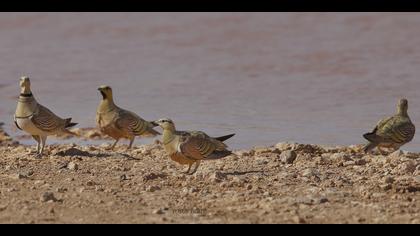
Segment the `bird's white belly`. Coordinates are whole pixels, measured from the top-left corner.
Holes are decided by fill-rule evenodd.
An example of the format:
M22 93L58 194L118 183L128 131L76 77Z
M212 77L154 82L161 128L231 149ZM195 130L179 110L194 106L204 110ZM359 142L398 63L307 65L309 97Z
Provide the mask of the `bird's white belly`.
M33 123L30 118L16 118L16 121L19 127L26 132L32 135L45 135L47 134L43 131L37 128Z

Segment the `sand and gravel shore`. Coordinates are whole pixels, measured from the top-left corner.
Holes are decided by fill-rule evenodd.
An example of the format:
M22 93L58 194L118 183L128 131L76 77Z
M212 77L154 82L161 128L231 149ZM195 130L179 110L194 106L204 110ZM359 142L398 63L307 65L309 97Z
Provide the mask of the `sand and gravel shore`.
M315 145L280 143L274 146L235 151L235 155L221 160L204 162L195 175L187 176L181 173L184 169L168 159L159 142L149 145L137 146L131 151L125 152L123 147L115 152L107 151L107 144L97 146L57 145L48 147L44 158L38 159L29 153L34 147L21 145L0 130L0 223L420 223L420 154L397 151L386 157L379 155L364 155L358 151L359 146L343 147L326 147Z

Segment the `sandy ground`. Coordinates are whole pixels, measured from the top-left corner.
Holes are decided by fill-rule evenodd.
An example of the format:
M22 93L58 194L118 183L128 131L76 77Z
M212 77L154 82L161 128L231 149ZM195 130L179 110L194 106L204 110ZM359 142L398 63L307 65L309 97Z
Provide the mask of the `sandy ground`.
M204 162L195 175L187 176L181 173L186 169L169 160L159 142L151 145L139 146L126 153L124 145L114 152L105 150L110 145L92 146L60 145L48 147L44 158L38 159L29 153L34 147L24 146L12 141L4 132L0 132L0 223L420 223L420 155L398 151L386 157L379 155L364 155L357 151L359 147L325 147L311 145L280 143L275 146L236 151L235 155L221 160Z

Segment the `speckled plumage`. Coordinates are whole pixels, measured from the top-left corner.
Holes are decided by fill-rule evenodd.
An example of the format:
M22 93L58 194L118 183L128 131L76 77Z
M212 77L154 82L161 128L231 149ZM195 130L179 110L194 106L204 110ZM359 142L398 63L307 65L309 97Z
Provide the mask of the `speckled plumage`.
M112 89L108 86L102 86L98 89L103 96L103 99L98 107L96 115L96 121L97 125L102 132L116 140L112 147L113 150L116 145L121 138L125 138L130 140L130 144L128 148L129 150L132 146L136 136L148 136L152 137L161 134L152 128L153 126L150 122L146 121L134 113L130 111L125 110L115 105L113 98Z
M397 114L393 116L382 119L378 123L372 132L364 134L363 137L370 142L362 149L366 152L370 151L376 147L381 151L380 147L392 148L396 150L413 139L415 134L415 127L407 113L408 109L408 102L406 99L402 99L399 101Z
M47 136L65 133L75 135L66 129L78 125L75 123L71 123L71 118L65 119L60 118L47 108L38 103L32 94L30 87L30 79L27 77L22 77L20 81L21 92L14 117L14 121L17 127L18 128L30 134L38 142L37 151L38 155L41 156L45 147Z
M234 136L234 134L229 135L217 138L212 138L205 133L200 131L177 131L173 122L169 119L162 119L154 122L155 125L159 125L163 130L163 145L170 158L174 161L182 165L188 165L189 167L186 173L191 174L195 173L199 166L201 161L204 160L220 159L227 156L232 155L231 151L227 150L227 145L222 142ZM191 168L194 163L196 165L194 170L190 173Z

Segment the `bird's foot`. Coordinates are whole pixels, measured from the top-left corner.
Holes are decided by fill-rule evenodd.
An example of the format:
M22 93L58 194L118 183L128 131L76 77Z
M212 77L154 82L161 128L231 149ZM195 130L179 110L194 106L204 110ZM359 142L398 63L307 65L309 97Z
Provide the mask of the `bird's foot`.
M30 150L31 151L27 152L27 155L33 156L32 155L38 154L38 151Z
M191 175L190 171L191 169L191 165L187 170L187 171L182 172L182 173L187 175Z
M191 171L193 172L188 173L188 175L193 175L198 171L196 170Z
M183 172L183 174L190 175L194 175L197 171L198 168L195 168L195 169L191 171L191 169L190 167L187 171Z
M386 152L383 148L377 148L381 156L386 156L391 153L389 151L388 148Z
M195 165L195 166L192 172L190 172L190 175L192 175L196 173L198 169L198 167L199 167L201 162L199 161L198 161L194 163Z

